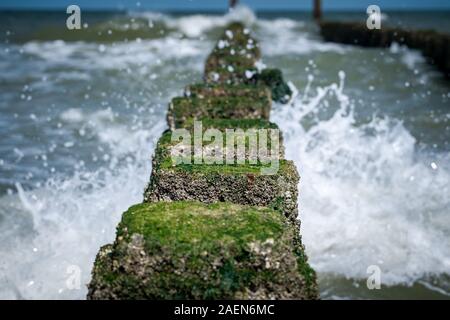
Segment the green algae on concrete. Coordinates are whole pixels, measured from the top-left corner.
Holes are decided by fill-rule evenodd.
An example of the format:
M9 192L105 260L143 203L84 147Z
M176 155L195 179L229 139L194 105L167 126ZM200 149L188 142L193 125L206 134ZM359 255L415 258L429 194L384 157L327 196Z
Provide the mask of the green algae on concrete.
M287 103L291 98L293 93L288 84L284 81L283 76L281 70L277 69L264 69L260 73L256 74L256 80L258 84L264 85L268 86L271 90L273 100L279 102L283 103Z
M296 222L297 216L297 201L299 176L292 161L283 160L283 148L279 148L279 155L270 154L271 161L261 162L260 160L253 162L237 163L233 157L229 162L223 155L220 163L215 162L205 163L205 159L198 160L193 153L193 138L189 141L183 141L183 147L188 144L189 148L183 148L183 156L189 161L178 161L182 157L173 154L173 149L178 143L172 139L172 131L166 131L158 142L154 156L151 179L144 196L145 202L165 201L195 200L210 203L221 201L228 201L234 203L246 205L265 206L274 208L285 214L291 221ZM246 125L241 125L240 128L258 128L258 126L268 128L275 128L276 125L260 120L252 120ZM210 120L205 125L217 128L221 126L230 127L238 121L235 120L224 120L216 121L216 125L210 123L215 121ZM246 157L248 154L248 140L246 140Z
M215 83L228 84L254 84L255 80L254 76L258 71L256 67L247 67L224 65L220 65L219 67L212 69L208 69L205 71L205 75L204 79L206 83L217 84Z
M225 54L221 52L214 51L209 57L205 65L207 70L213 70L219 68L227 67L229 66L241 68L251 68L255 67L256 60L253 56L249 55L242 55L237 54L232 56Z
M227 130L235 131L236 135L231 137L234 141L234 147L237 148L238 143L244 143L246 151L247 159L250 151L249 145L251 137L250 132L255 134L253 142L253 146L258 147L258 130L262 129L267 130L267 147L268 151L278 149L279 155L279 159L284 159L285 151L282 132L279 129L278 125L263 119L217 119L205 118L198 120L191 118L187 118L183 123L182 129L186 129L190 139L189 141L184 141L184 135L182 130L180 134L174 134L174 131L168 130L165 131L159 141L157 150L163 150L168 162L170 162L168 158L171 154L172 148L182 142L185 150L190 150L190 156L193 150L194 136L200 133L196 131L201 130L202 137L198 138L203 138L207 130L212 129L218 129L222 134L222 147L226 148L228 139ZM278 140L277 146L272 149L272 143L271 130L277 130L278 134L277 136ZM207 147L211 141L208 138L208 141L203 141L202 146ZM221 142L213 139L212 143ZM202 127L199 128L199 123ZM272 155L269 152L268 156ZM155 154L159 154L157 151Z
M226 148L233 148L231 151L237 152L236 147L245 148L245 162L239 162L240 165L249 164L255 165L239 166L230 166L223 168L227 171L238 171L247 170L260 171L261 167L269 165L268 160L276 158L280 160L284 159L284 153L283 137L278 125L263 119L215 119L205 118L200 121L189 117L183 124L183 128L174 131L166 130L162 135L157 144L154 159L158 164L169 168L175 166L174 159L177 156L190 158L189 163L197 163L195 159L202 156L213 146L219 146L223 149L222 156L222 161L215 161L216 165L224 163L230 164L226 157ZM260 150L262 142L266 142L267 152L267 156L263 158ZM206 133L211 129L220 134L220 137L205 137ZM256 155L258 159L263 161L252 161L248 156L252 151L256 151ZM195 147L203 149L203 153L195 153ZM266 140L261 140L261 134L266 134ZM187 163L184 161L175 161L177 163ZM214 168L215 169L221 170L221 166ZM234 135L227 135L230 131ZM196 146L195 139L199 139ZM197 145L201 139L201 146ZM236 157L232 159L234 164ZM243 169L235 169L239 167Z
M274 123L264 119L217 119L206 118L202 119L203 131L210 128L216 128L221 130L228 129L240 129L244 130L251 129L279 129L278 125ZM189 117L183 124L183 128L191 129L192 130L194 126L195 119Z
M261 58L261 54L258 42L249 35L251 33L241 24L235 23L228 26L226 31L212 52L208 57L205 66L205 81L209 84L226 84L231 85L248 84L253 85L258 84L268 86L271 90L273 100L282 103L287 103L290 99L292 95L292 91L283 79L282 72L277 69L267 69L260 71L256 68L257 61Z
M318 297L315 272L309 267L304 255L299 253L292 241L296 231L279 212L266 208L242 206L227 203L205 204L194 202L161 202L132 206L123 216L117 230L117 236L114 244L102 247L94 264L92 279L89 285L88 299L314 299Z
M187 86L184 98L175 98L170 105L167 120L172 131L166 131L159 141L153 159L152 174L144 198L144 203L130 208L123 216L117 230L117 238L113 244L102 247L96 259L88 294L88 299L316 299L318 295L315 272L310 268L301 240L297 206L299 176L293 162L284 160L283 139L256 139L263 145L267 144L271 159L251 158L250 146L254 146L254 132L274 132L279 135L278 127L268 121L272 99L284 102L287 98L289 90L278 70L267 70L259 74L255 64L260 57L259 45L249 34L249 30L239 23L233 23L228 27L208 59L205 70L205 84ZM241 157L220 154L223 161L208 163L204 156L212 150L217 157L215 147L221 139L210 132L220 132L225 129L241 129L242 136L232 140L225 135L222 144L230 149L244 149L244 162L235 161ZM179 161L187 159L183 145L181 157L174 163L173 152L180 138L187 141L189 162ZM197 135L191 136L199 127L197 120L202 120L200 155ZM276 164L276 173L266 174L264 170Z
M226 56L227 57L240 56L248 59L252 59L255 61L261 59L261 52L260 47L258 41L251 36L250 30L240 23L235 22L230 24L226 27L224 32L218 41L211 54L212 55Z
M270 101L272 99L271 95L271 91L268 86L264 85L235 85L209 84L199 83L186 86L185 91L185 96L188 97L204 98L215 97L243 97L255 99L266 98L267 96Z
M297 223L298 210L297 205L298 192L297 187L299 177L295 167L291 161L282 160L277 175L261 175L258 166L230 165L179 165L175 167L169 167L163 166L154 168L149 185L144 195L144 202L164 201L195 200L210 203L225 201L239 204L271 207L281 212L293 222Z
M270 96L263 95L259 98L245 97L223 97L193 98L180 97L174 98L170 104L167 116L168 124L171 129L182 127L184 122L188 119L192 118L200 120L206 118L219 118L223 119L227 118L244 119L268 119L270 114L271 106Z
M213 52L208 58L205 64L205 79L207 83L220 83L231 84L250 83L254 83L253 77L257 72L255 57L244 55L234 55L236 56L223 55L216 52Z
M207 59L205 65L205 81L209 83L222 83L229 84L254 83L253 76L257 73L256 62L260 59L261 54L258 42L250 36L249 30L239 23L234 23L229 25L221 38Z

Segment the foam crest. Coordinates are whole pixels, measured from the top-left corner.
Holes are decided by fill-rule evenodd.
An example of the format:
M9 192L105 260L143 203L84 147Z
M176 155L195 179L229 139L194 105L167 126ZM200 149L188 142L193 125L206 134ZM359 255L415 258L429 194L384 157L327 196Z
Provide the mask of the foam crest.
M70 66L79 69L89 70L94 69L124 69L132 66L157 65L168 60L201 56L209 47L209 43L191 39L180 39L172 37L148 40L138 40L130 42L122 42L111 44L97 44L78 42L65 42L60 40L45 42L30 42L23 45L23 52L27 54L40 59L47 63L50 68L56 65Z
M330 43L325 43L319 38L312 36L311 32L305 28L305 24L300 21L296 21L284 18L274 20L258 20L257 26L261 28L260 32L263 37L261 43L264 54L264 56L272 56L292 54L299 54L304 55L313 52L335 52L341 54L348 52L345 45Z
M132 13L133 16L147 18L149 22L158 21L162 21L165 25L171 29L174 29L181 32L186 36L192 38L197 38L202 36L207 32L215 28L223 27L231 22L238 21L246 24L247 25L252 25L256 20L255 13L249 8L243 5L239 5L234 9L224 15L204 15L198 14L179 17L174 17L166 15L151 13L153 12Z

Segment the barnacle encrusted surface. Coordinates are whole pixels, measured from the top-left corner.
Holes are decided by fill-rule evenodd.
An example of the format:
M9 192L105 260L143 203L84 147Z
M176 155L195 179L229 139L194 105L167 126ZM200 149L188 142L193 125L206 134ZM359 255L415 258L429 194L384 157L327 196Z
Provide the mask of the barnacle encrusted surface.
M96 259L88 295L88 299L313 299L318 297L314 271L310 268L302 251L293 244L294 229L279 212L266 208L243 206L227 203L206 204L182 201L170 203L163 202L137 205L125 212L117 230L117 236L114 244L102 247Z

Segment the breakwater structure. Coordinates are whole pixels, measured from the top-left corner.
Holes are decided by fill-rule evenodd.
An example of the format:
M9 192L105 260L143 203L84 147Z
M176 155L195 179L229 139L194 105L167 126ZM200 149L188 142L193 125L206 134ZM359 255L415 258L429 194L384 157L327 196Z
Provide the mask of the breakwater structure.
M365 24L354 22L321 21L319 24L321 34L325 41L369 47L389 47L394 42L411 48L420 50L429 63L436 66L439 70L443 72L447 79L450 79L450 35L431 30L408 30L400 28L383 27L382 29L377 29L369 30Z
M259 70L256 66L261 54L259 45L245 26L237 22L229 25L206 61L204 82L187 86L183 97L174 98L169 105L167 117L169 129L164 132L158 142L154 153L150 181L144 195L144 202L133 206L123 214L114 243L103 246L96 257L88 290L88 299L318 299L318 292L315 271L310 267L301 239L297 205L299 176L293 161L285 160L282 139L270 141L271 157L279 158L276 171L271 174L262 174L268 163L260 158L256 161L205 163L206 159L197 159L191 163L174 163L173 150L178 144L173 132L181 132L188 137L188 146L183 155L185 159L195 158L198 153L194 131L198 130L205 135L208 129L222 130L237 129L247 132L254 130L272 130L278 132L277 125L269 121L272 100L287 102L292 94L280 71L275 69ZM249 159L251 134L243 136L244 153ZM237 139L225 142L233 149L238 147ZM211 145L205 145L200 152L201 157ZM271 148L278 143L279 147Z

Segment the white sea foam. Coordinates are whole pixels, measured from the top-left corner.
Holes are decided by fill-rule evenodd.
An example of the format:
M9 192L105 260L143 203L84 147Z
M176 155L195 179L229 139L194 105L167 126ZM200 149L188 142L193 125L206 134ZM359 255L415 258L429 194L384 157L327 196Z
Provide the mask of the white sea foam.
M32 55L43 60L47 63L50 68L58 64L69 66L82 70L101 69L125 69L131 66L149 66L161 64L161 62L173 59L181 59L189 57L196 57L203 54L210 50L211 44L204 41L200 41L191 39L180 39L169 37L166 38L136 41L128 43L118 43L103 45L102 50L96 45L91 43L54 41L46 42L30 42L23 45L23 50L25 54Z
M1 285L0 298L47 299L84 299L93 261L100 246L113 241L116 226L120 219L121 213L131 205L142 201L142 196L145 185L148 181L151 165L150 156L152 152L154 139L159 136L164 127L164 122L151 128L131 131L124 127L111 124L96 127L102 141L108 143L113 147L109 166L93 171L80 171L69 177L62 176L50 179L42 188L26 191L17 183L17 194L3 197L0 201L0 210L8 222L17 224L17 220L27 221L31 218L33 231L22 237L21 241L14 241L7 246L4 241L0 251L1 257L8 257L0 262ZM75 266L81 270L81 289L72 290L66 284L71 275L69 266ZM117 158L126 155L134 158L124 164L117 166ZM3 240L7 239L11 226L2 224ZM66 114L65 118L72 120L80 117ZM17 234L10 234L11 239L17 238ZM8 220L15 218L15 222Z
M284 18L283 19L269 20L258 20L258 25L261 29L261 33L266 40L261 43L264 56L271 56L291 54L307 54L313 52L335 52L341 54L347 53L347 46L334 43L326 43L317 38L312 37L310 32L304 28L304 23Z
M133 12L132 15L136 17L142 17L147 19L150 21L162 21L169 27L181 31L186 37L197 38L204 35L207 32L214 28L223 27L229 23L235 21L239 21L244 23L247 25L251 25L256 22L256 17L253 11L244 5L240 5L225 15L219 15L211 16L196 14L198 15L192 15L175 18L168 15L156 14L152 12Z
M393 42L390 47L390 52L394 54L400 54L401 56L401 60L409 69L414 70L415 70L417 64L420 63L425 63L425 59L419 50L410 49L406 46L401 45L397 44L399 43Z
M450 271L450 247L448 241L450 218L448 210L450 206L449 190L450 172L448 155L435 155L443 165L437 173L430 167L430 158L415 148L415 140L402 124L388 119L375 119L368 124L356 126L351 102L343 92L342 85L319 88L307 101L298 98L294 106L280 106L273 111L272 118L279 124L285 135L287 157L293 159L298 166L301 177L299 202L303 238L312 263L318 272L335 274L350 278L365 279L367 266L379 265L383 273L383 284L411 283L431 274L438 275ZM317 115L308 129L302 125L308 116L317 111L324 99L331 100L330 93L336 97L338 109L329 119L318 119Z
M69 122L73 122L75 123L80 122L84 119L83 114L81 110L77 108L71 108L61 113L61 114L60 118L65 121Z

